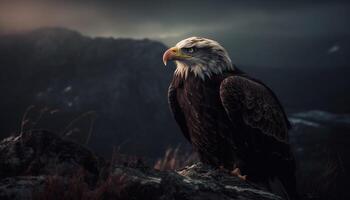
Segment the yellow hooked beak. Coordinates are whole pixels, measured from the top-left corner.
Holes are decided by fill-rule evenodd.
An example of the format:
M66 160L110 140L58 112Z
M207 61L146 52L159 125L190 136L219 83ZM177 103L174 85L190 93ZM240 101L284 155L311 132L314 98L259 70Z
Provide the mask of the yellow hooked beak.
M176 47L171 47L170 49L166 50L164 54L163 55L163 62L165 66L167 65L167 61L172 60L179 60L184 59L192 57L191 56L184 54Z

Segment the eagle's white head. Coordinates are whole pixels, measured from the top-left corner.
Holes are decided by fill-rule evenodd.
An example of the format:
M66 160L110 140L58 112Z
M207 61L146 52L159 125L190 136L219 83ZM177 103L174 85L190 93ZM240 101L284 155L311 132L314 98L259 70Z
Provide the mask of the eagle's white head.
M191 37L186 39L185 39L176 44L176 46L169 49L164 53L163 57L163 61L166 66L168 60L174 60L177 67L175 71L175 75L179 76L185 79L187 78L188 74L192 72L194 75L199 77L204 81L206 77L210 78L214 74L220 74L226 71L235 69L228 54L226 50L217 42L213 40L208 39L199 37Z

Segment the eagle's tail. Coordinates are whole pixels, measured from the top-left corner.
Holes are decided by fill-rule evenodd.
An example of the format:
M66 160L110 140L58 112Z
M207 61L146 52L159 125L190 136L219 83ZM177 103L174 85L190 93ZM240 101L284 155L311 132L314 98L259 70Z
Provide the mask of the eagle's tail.
M268 186L271 192L287 200L291 200L287 191L286 190L285 186L283 184L280 180L279 178L275 177L268 179Z
M291 177L279 177L275 176L268 179L268 186L271 192L276 194L280 196L284 199L289 200L294 200L298 199L298 196L296 188L295 176Z

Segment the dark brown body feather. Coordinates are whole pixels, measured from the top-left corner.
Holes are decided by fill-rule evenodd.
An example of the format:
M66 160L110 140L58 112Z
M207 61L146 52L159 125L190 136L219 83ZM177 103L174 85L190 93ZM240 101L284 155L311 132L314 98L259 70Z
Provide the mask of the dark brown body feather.
M229 169L238 167L242 170L243 174L247 174L249 178L259 182L267 181L276 177L281 181L290 194L295 192L295 165L293 156L288 143L288 130L290 126L284 111L276 97L270 89L261 82L248 77L242 73L238 72L228 72L208 78L204 81L190 73L186 80L175 75L169 89L169 104L176 120L185 136L190 142L199 155L202 162L215 166L223 166Z

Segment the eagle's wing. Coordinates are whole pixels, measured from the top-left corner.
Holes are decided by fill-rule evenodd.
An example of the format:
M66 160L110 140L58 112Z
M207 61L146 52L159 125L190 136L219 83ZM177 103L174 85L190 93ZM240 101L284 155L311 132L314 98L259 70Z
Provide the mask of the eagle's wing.
M169 86L168 93L168 101L169 105L174 117L180 128L182 132L188 141L191 142L191 139L189 134L188 129L186 122L185 116L179 105L177 98L177 94L176 89L173 85L173 83Z
M279 141L284 142L288 142L288 133L289 123L284 111L277 98L269 88L263 84L252 79L241 76L230 76L222 81L220 88L220 95L222 103L226 111L232 122L239 121L243 121L246 126L258 129L265 134L273 137Z

